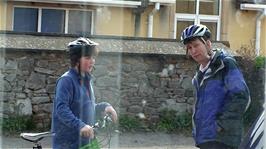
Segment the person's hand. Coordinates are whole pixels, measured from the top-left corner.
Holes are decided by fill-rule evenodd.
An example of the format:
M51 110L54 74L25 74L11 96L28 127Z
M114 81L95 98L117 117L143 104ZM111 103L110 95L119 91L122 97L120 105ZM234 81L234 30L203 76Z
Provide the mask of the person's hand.
M117 114L115 110L112 106L107 106L105 109L105 114L110 114L111 116L112 121L115 123L116 123L118 118Z
M84 137L94 138L94 131L92 127L88 125L86 125L80 129L80 134L83 138Z

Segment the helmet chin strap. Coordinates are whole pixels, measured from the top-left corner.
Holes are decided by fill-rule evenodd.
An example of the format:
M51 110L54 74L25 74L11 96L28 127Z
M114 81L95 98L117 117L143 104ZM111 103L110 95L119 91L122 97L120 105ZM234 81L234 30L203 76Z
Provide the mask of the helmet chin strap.
M207 50L208 55L211 56L212 56L213 52L211 49L212 48L208 48L207 41L202 37L200 37L201 40L204 44Z
M85 74L81 71L81 67L80 63L77 63L76 67L75 67L77 70L79 75L82 76Z

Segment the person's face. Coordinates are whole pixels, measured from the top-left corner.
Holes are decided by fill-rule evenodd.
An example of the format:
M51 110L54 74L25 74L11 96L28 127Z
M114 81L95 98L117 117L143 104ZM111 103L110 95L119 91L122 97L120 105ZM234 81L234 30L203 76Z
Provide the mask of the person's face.
M206 61L208 61L210 57L208 54L209 49L211 48L211 44L209 40L206 41L206 43L203 43L200 39L196 39L192 41L191 41L186 44L186 46L188 53L197 63L202 64L206 63Z
M80 70L81 72L85 72L90 73L93 69L95 62L95 57L91 56L84 56L80 58Z

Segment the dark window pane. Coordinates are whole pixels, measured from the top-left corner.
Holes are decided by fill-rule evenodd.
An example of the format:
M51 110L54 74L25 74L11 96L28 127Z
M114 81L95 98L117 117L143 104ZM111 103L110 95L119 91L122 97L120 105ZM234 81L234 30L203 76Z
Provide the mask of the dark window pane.
M91 34L91 30L92 12L90 11L82 11L72 10L70 11L69 12L69 18L68 29L68 33L75 34L84 34L86 35Z
M196 12L196 8L195 10L196 6L196 0L192 1L194 0L176 0L176 13L184 13L195 14Z
M14 11L14 17L13 30L16 31L31 32L35 32L37 31L38 13L38 9L32 8L15 8Z
M64 19L65 14L64 10L47 9L43 9L42 12L42 17L41 32L47 32L60 33L64 33Z
M219 15L219 0L202 0L200 1L199 10L200 8L199 12L200 14L215 15Z

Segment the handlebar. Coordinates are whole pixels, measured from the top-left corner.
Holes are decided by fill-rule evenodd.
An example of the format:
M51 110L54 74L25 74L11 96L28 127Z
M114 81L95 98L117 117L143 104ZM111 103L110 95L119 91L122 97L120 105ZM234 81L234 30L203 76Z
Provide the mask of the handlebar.
M110 115L108 114L107 114L102 118L104 119L98 121L98 123L97 121L93 127L94 130L106 128L107 126L113 123L113 122Z

